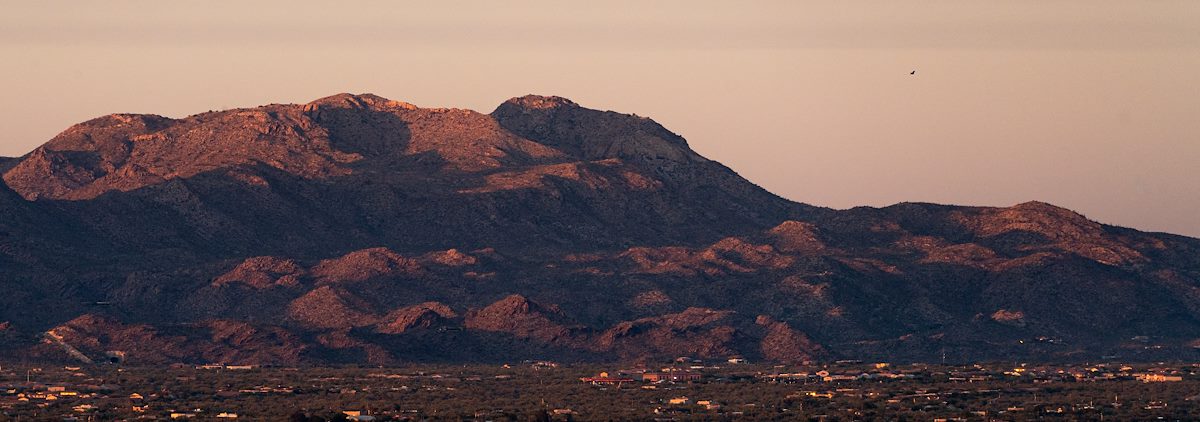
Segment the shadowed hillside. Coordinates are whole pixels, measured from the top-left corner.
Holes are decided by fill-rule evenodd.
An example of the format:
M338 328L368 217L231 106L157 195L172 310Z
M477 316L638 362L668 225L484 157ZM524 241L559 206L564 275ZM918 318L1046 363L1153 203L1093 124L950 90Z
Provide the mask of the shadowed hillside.
M789 361L854 358L981 360L1003 358L1079 361L1114 354L1130 359L1192 358L1200 330L1200 240L1102 225L1069 210L1036 201L997 209L908 203L883 208L825 209L783 200L690 149L684 139L647 118L585 108L565 98L532 96L508 99L489 115L461 109L429 109L372 95L339 94L302 105L284 104L206 113L177 119L148 115L113 114L73 126L22 158L0 159L4 183L0 190L0 298L3 353L68 360L63 348L39 339L49 329L86 355L121 349L136 362L304 363L439 361L505 361L517 359L628 360L683 355Z

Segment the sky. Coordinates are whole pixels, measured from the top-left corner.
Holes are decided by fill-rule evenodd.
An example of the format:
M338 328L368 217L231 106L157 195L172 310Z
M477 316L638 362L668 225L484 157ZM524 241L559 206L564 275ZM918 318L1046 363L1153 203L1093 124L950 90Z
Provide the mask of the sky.
M1006 206L1036 199L1070 208L1103 223L1200 237L1200 1L1013 0L1009 1L638 1L592 2L532 1L351 2L133 1L0 1L0 156L22 156L74 123L114 112L151 113L177 118L205 111L277 103L302 103L339 92L370 93L423 106L467 108L487 113L507 98L533 93L568 97L586 107L646 115L685 137L697 152L721 162L772 192L796 201L836 208L914 202Z

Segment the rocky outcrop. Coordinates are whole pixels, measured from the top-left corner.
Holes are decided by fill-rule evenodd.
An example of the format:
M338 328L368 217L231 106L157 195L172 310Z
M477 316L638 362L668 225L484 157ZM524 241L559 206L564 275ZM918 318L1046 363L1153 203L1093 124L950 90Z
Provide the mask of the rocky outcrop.
M297 107L267 106L262 108L202 114L178 120L149 115L113 114L73 126L40 147L3 175L4 182L27 199L91 199L110 191L130 191L176 179L184 179L217 169L257 165L264 165L306 178L324 178L348 174L347 164L361 157L335 150L329 143L327 132L309 123Z
M466 328L475 330L507 333L519 338L533 339L552 344L569 344L578 340L575 335L578 327L561 323L564 318L560 309L554 306L545 306L531 301L523 296L515 294L506 297L482 309L468 313L465 322Z
M756 318L756 324L761 326L767 331L760 341L760 347L763 358L771 361L800 363L814 360L824 354L823 348L811 340L803 333L792 329L786 322L778 321L766 315L761 315Z
M392 277L402 275L414 276L420 274L422 269L419 263L415 260L403 257L387 248L372 248L352 252L341 257L322 261L312 269L312 273L318 283L332 284L363 281L373 278L387 276Z
M660 308L669 306L674 303L671 298L664 292L660 290L650 290L638 294L629 302L633 307L641 309L649 309Z
M691 356L709 358L735 355L739 354L732 343L737 330L731 326L718 323L730 316L733 312L699 308L689 308L683 312L619 323L602 333L594 342L594 347L599 350L612 352L625 359L634 359L658 356Z
M990 315L991 320L1003 324L1021 327L1025 326L1025 314L1021 311L1012 311L1004 309L1000 309Z
M386 334L401 334L413 329L427 329L446 325L458 316L450 307L438 302L427 302L394 310L388 313L376 326L375 332Z
M1070 252L1106 265L1126 265L1145 261L1145 257L1134 249L1121 244L1098 223L1088 220L1081 215L1072 211L1041 202L1029 202L1006 208L984 210L974 215L962 214L957 218L958 222L973 231L976 236L1004 244L1009 248L1020 251L1035 251L1049 247Z
M232 364L285 364L294 365L305 360L304 354L310 348L300 337L281 327L257 327L241 321L219 320L207 323L211 345L204 348L201 355L204 362L212 362Z
M174 327L169 335L157 328L144 324L126 324L110 317L86 314L53 328L46 333L95 361L118 359L128 364L141 365L161 365L175 363L277 364L299 364L307 347L297 336L279 327L257 327L241 322L220 320ZM59 347L48 342L37 347L35 354L49 358L58 358L64 353Z
M780 251L788 253L813 254L818 254L826 250L827 246L820 238L819 229L812 223L790 220L782 223L768 231L773 243Z
M235 283L241 283L256 289L265 289L280 286L290 287L298 285L301 277L306 274L306 270L299 265L293 260L267 256L261 256L247 259L231 270L213 280L212 285L218 287Z
M320 286L289 303L287 307L287 317L306 328L345 328L366 326L374 324L379 318L371 311L371 306L363 300L338 287L330 286Z
M439 251L428 253L422 256L422 262L450 267L458 267L474 265L478 263L478 259L473 255L461 252L457 249L449 249L444 251Z
M794 257L778 253L771 245L756 245L735 237L729 237L721 240L703 249L695 249L677 246L652 248L648 247L633 247L618 256L633 263L632 273L657 274L670 274L684 276L694 276L702 274L712 276L768 270L782 270L795 263Z
M613 158L642 162L682 163L704 161L702 157L690 150L683 138L671 132L649 119L615 113L586 109L565 98L530 95L506 100L491 115L505 128L519 135L588 160L599 160Z
M352 362L364 362L373 365L394 365L397 361L386 349L378 345L356 338L346 329L341 329L319 334L315 339L318 344L326 348L337 351L348 351L352 353L357 352L358 356L352 358Z

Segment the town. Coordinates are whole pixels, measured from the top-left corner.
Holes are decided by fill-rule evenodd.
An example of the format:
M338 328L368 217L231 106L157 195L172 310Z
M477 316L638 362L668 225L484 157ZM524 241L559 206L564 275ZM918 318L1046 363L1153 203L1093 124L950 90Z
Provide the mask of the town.
M451 419L462 420L852 420L875 419L939 420L1021 420L1047 418L1137 420L1188 420L1200 411L1200 364L1184 363L1126 364L1111 362L1088 364L1031 364L1007 362L956 365L845 361L804 365L756 364L737 357L719 361L703 361L682 357L676 360L614 367L534 361L494 365L417 365L387 368L352 367L334 368L265 367L241 365L174 365L170 367L126 367L115 364L68 366L21 363L0 365L0 419L73 420L265 419L362 421Z

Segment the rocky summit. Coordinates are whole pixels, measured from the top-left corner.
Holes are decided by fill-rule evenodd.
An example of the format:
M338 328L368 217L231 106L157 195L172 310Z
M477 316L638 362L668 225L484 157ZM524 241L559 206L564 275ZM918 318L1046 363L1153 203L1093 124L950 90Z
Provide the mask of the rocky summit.
M23 157L0 160L0 356L64 361L121 358L131 363L324 364L351 363L561 361L631 361L681 356L790 362L855 359L980 361L989 359L1086 360L1115 355L1127 360L1196 359L1200 342L1200 240L1104 225L1069 210L1038 202L995 208L906 203L883 208L827 209L784 200L690 149L685 139L647 118L586 108L562 97L525 96L504 101L490 115L463 109L425 108L372 95L339 94L304 104L284 104L204 113L178 119L152 115L114 114L74 125Z

